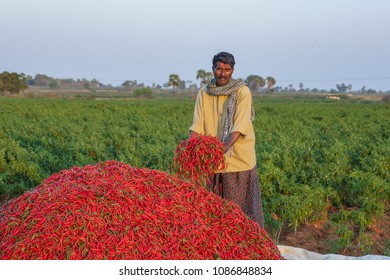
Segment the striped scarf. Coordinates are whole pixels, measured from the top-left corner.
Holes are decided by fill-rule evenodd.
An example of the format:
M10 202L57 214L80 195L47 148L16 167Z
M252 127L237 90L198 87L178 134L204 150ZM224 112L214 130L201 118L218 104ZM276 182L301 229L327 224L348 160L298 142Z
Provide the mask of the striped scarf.
M229 96L227 102L228 102L227 109L226 119L224 121L224 125L223 136L221 141L224 142L228 140L233 126L234 115L235 115L237 104L237 95L236 93L238 89L246 85L243 81L232 79L230 81L227 85L219 87L215 84L217 83L214 77L206 86L207 93L213 96ZM251 121L254 122L255 113L253 105L253 101L252 100L251 111Z

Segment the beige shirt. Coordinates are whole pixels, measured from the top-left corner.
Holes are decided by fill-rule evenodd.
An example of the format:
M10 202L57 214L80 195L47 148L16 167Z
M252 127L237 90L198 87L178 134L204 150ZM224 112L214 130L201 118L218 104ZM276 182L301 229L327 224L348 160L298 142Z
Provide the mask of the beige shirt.
M234 118L232 132L240 132L239 138L225 155L225 161L227 165L226 169L217 172L235 172L251 170L256 164L255 147L255 136L251 118L251 112L252 96L248 86L242 86L237 92L237 108ZM195 105L193 123L190 130L199 134L215 136L221 140L223 135L224 120L227 113L227 102L228 96L215 96L209 95L203 86L198 93Z

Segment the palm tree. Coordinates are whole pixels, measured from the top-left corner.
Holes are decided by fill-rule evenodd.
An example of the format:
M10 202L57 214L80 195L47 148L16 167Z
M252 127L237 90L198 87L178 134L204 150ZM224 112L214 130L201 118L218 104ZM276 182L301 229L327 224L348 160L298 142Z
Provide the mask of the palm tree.
M197 71L197 74L196 79L199 80L200 80L200 86L202 86L208 83L211 79L213 75L211 72L206 72L205 70L201 69Z
M251 90L255 92L258 92L260 88L264 87L265 85L265 80L261 76L255 75L251 75L249 76L248 76L245 82L246 82Z
M201 70L200 68L197 72L196 79L201 81L201 83L204 78L206 73L206 71L202 69Z
M169 77L168 85L171 86L172 86L173 89L175 89L181 84L181 80L178 74L170 74Z
M268 90L270 92L272 92L272 89L275 84L276 84L276 80L272 77L270 76L269 75L266 79Z
M207 84L213 77L213 73L211 72L206 72L206 74L204 78L203 84Z
M167 84L167 85L172 87L172 90L173 98L174 96L175 98L178 87L181 85L181 80L178 74L170 74L169 76L169 80Z

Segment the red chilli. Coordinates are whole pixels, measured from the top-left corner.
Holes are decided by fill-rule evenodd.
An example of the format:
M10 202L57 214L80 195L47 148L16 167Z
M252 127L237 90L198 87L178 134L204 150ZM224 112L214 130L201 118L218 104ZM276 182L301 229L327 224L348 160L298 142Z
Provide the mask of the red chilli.
M278 249L264 230L246 216L235 204L225 201L196 184L161 171L137 168L115 161L108 161L100 163L65 170L51 176L33 190L9 201L0 210L0 260L62 260L69 259L102 260L131 259L148 260L179 260L238 259L277 260L282 258Z
M175 150L174 162L174 166L177 176L181 178L190 180L196 184L205 185L207 179L217 171L222 170L226 168L226 164L224 160L224 144L217 138L212 136L199 134L195 134L191 137L181 142Z

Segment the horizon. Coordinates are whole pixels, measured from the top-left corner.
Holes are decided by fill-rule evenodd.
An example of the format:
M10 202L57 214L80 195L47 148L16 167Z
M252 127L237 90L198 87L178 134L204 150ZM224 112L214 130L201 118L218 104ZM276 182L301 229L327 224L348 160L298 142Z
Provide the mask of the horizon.
M159 86L163 88L169 88L164 85L168 83L168 77L164 83L150 83L150 84L134 79L132 79L121 81L118 80L118 84L107 83L103 81L99 80L95 78L89 79L91 80L81 77L77 78L63 77L52 77L43 73L39 73L35 75L42 75L46 76L51 79L58 80L65 80L70 79L76 82L85 80L90 82L95 80L101 84L106 87L115 87L113 88L121 87L124 82L129 81L136 81L138 86L142 84L146 87L155 88ZM351 85L352 87L351 92L374 91L378 93L386 93L390 92L390 90L377 90L370 87L365 86L361 88L354 88L352 84L343 82L336 84L332 87L328 88L322 88L314 86L312 87L308 87L302 82L304 91L309 91L315 90L322 91L337 91L337 86L342 86L343 84L346 86ZM279 81L274 77L276 79L276 83L273 88L280 88L284 91L292 85L292 90L299 91L299 83L294 84L290 83L281 86ZM200 81L184 80L180 79L185 82L186 88L187 90L191 84L195 84L197 88L200 88ZM22 72L24 75L29 76L34 80L35 76ZM237 79L241 79L245 81L247 77L244 78L240 77L234 77ZM259 90L261 91L265 90L267 86L266 85ZM33 87L36 85L28 85ZM176 74L175 72L171 74ZM40 87L39 85L35 87Z

